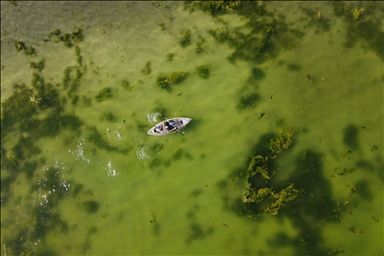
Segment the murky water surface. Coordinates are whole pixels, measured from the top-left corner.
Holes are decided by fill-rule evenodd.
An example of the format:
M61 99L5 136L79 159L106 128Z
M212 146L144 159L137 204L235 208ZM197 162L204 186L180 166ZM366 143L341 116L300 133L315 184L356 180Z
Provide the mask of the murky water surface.
M276 2L272 3L232 2L223 5L174 2L12 2L1 2L1 255L39 254L44 255L127 254L308 255L383 255L383 59L383 4L366 2ZM161 114L169 117L188 117L193 119L184 129L184 136L178 132L165 136L149 136L146 131L163 119Z

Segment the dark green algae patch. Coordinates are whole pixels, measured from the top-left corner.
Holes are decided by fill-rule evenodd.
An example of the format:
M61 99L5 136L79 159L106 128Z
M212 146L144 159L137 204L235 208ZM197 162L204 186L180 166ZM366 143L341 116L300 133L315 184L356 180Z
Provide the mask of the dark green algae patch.
M170 92L171 90L171 85L175 84L179 84L183 82L189 75L189 73L187 72L179 71L175 71L168 76L164 75L159 75L157 78L157 83L159 87L166 90Z
M343 250L322 247L321 227L312 223L341 221L339 216L346 214L347 208L339 205L330 192L332 188L329 182L324 177L322 163L322 154L311 149L307 149L303 155L293 156L294 173L289 179L279 180L279 173L284 172L284 166L279 166L279 155L289 154L293 136L295 129L282 131L277 135L269 133L261 136L258 143L249 158L247 166L234 170L227 178L232 181L223 180L218 182L219 187L224 191L229 188L230 182L236 182L247 177L247 191L233 204L228 203L229 199L224 196L223 200L226 207L239 215L251 217L256 223L266 214L289 216L298 230L299 234L294 241L296 255L305 252L310 255L330 254L335 256ZM272 99L273 95L266 96L260 95L257 89L258 83L266 77L266 72L257 66L268 61L273 64L282 50L292 50L299 46L307 31L312 31L316 34L323 34L330 31L332 22L331 18L321 14L316 9L301 8L304 15L299 21L303 24L303 29L289 25L283 12L277 15L267 10L268 2L242 1L203 1L199 2L187 1L183 7L191 12L202 11L224 25L208 31L218 44L228 44L233 51L226 58L231 64L238 60L250 62L253 66L250 77L239 91L236 107L240 111L256 107L261 99L265 98ZM362 46L374 52L383 60L384 52L384 39L381 19L384 8L373 3L360 4L358 9L375 10L370 14L360 11L360 16L353 20L354 6L344 2L332 2L336 19L341 18L346 25L346 38L342 47L347 48L353 47L357 43L363 42ZM245 18L245 25L230 30L225 22L220 22L220 15L235 14ZM354 150L359 150L356 138L357 131L356 127L346 126L344 133L344 144ZM275 239L270 241L271 246L287 246L292 244L292 238L281 233ZM297 72L302 68L295 63L287 65L289 70ZM345 169L340 174L350 173L352 169ZM286 61L278 60L284 64Z
M188 1L184 3L184 9L192 12L197 11L201 11L215 18L219 24L217 28L208 30L208 34L219 44L228 44L233 52L225 58L234 65L236 61L247 61L252 64L251 73L251 78L246 82L246 86L240 89L237 98L236 107L240 112L245 109L251 109L256 107L262 98L262 96L257 90L257 83L264 79L266 74L259 65L267 61L274 62L281 49L293 49L298 46L305 33L297 29L291 28L285 21L285 16L276 14L267 10L267 4L253 1L208 1L196 2ZM229 28L228 24L221 20L220 15L237 15L245 18L245 25L234 28ZM196 74L205 80L211 76L211 70L213 64L203 65L196 67ZM206 41L204 38L198 43L200 47L202 43ZM200 50L196 53L202 54ZM185 29L182 33L186 34Z
M342 46L345 48L351 48L358 44L365 49L368 49L372 51L384 62L384 32L382 28L382 16L384 12L384 6L375 2L363 2L358 5L358 7L347 2L339 1L334 1L332 4L335 16L341 18L345 26L347 36ZM355 15L356 11L360 10L364 10L356 17Z
M269 11L268 2L244 1L184 1L184 9L191 13L201 11L213 17L219 24L217 28L208 30L208 34L212 36L218 44L228 44L233 52L225 57L230 63L234 63L238 60L247 61L255 65L260 65L267 61L274 63L282 50L292 50L299 46L306 33L312 31L316 34L328 33L331 29L331 25L337 19L341 19L346 29L346 38L341 47L350 48L358 44L374 53L384 61L384 31L382 31L382 15L384 7L374 2L359 3L358 9L353 3L338 1L329 4L333 7L334 17L330 19L330 15L319 13L316 8L301 7L302 14L298 20L301 26L293 26L286 21L285 13L276 13ZM236 106L239 111L249 108L254 108L262 97L256 90L245 90L239 94ZM220 20L221 15L237 15L245 19L244 26L229 28L225 21ZM185 28L180 34L186 35L182 42L189 42L191 37ZM198 68L198 74L204 78L208 78L209 72ZM296 63L287 67L299 72L300 68Z
M228 43L235 51L226 59L233 61L240 59L260 63L276 57L280 49L292 49L299 45L306 31L313 30L316 34L321 33L329 32L331 28L331 18L325 14L318 13L316 8L310 8L300 7L304 15L298 20L304 25L304 29L300 30L292 27L286 22L284 12L277 15L273 12L268 11L268 2L244 1L184 1L184 9L190 12L201 11L217 19L222 15L238 15L247 19L244 27L250 29L250 33L242 33L240 27L230 30L225 26L215 30L209 30L209 33L215 38L218 43ZM382 14L384 11L384 7L376 2L362 2L357 6L353 3L341 1L336 1L329 3L333 8L334 19L341 19L345 25L347 38L342 46L346 48L352 47L359 42L363 42L362 47L370 49L374 52L382 59L384 59L384 31L382 31Z
M67 97L72 98L72 105L77 105L80 97L75 94L80 86L82 77L86 71L86 66L82 64L81 50L77 45L73 45L75 52L78 65L66 67L61 84L53 84L45 82L44 78L40 73L47 64L45 58L38 62L31 62L29 66L39 72L33 72L30 87L23 83L13 85L13 93L6 101L2 102L2 108L3 110L1 122L2 128L2 138L6 137L6 135L18 129L23 132L29 133L37 139L47 136L57 136L61 130L66 129L77 130L83 125L83 121L77 117L72 115L63 113L68 101ZM99 102L112 97L112 90L108 87L104 87L94 98ZM80 28L69 36L75 42L81 42L84 37ZM99 138L95 144L110 151L112 146L102 143ZM49 111L49 115L43 119L39 119L35 117L39 112ZM16 46L20 51L27 49L24 43L17 41ZM48 38L58 37L61 33L58 29L49 34ZM91 138L95 138L95 131L91 128ZM67 96L63 96L63 92L67 92ZM110 112L109 116L114 116ZM111 120L109 117L106 119Z
M309 255L336 255L332 253L338 252L337 248L324 247L322 233L322 227L328 223L339 223L347 214L351 215L353 210L348 205L352 195L356 190L362 196L370 185L365 182L359 181L352 185L349 197L342 205L333 195L331 183L326 176L323 167L323 155L310 148L302 150L296 156L291 149L296 146L294 141L299 138L301 133L306 133L305 129L290 128L282 129L277 134L269 133L260 135L257 144L253 147L252 152L245 165L232 170L227 178L217 182L218 187L224 192L232 187L231 183L239 183L238 186L243 186L242 182L246 179L246 191L234 201L223 195L224 208L257 223L263 220L265 215L273 215L281 221L288 217L297 232L296 236L288 236L282 231L269 240L269 244L274 247L293 246L296 255L300 255L304 250ZM356 138L353 125L348 125L344 130L344 136ZM330 177L349 175L355 169L346 169ZM365 161L358 161L358 168L371 169ZM291 159L289 166L283 166L280 161L282 157ZM345 144L351 148L359 148L353 144ZM352 228L347 232L355 232ZM363 200L370 200L368 196Z
M61 82L52 84L42 71L49 65L49 58L41 58L37 61L30 61L28 67L33 70L30 81L22 81L13 85L11 96L2 102L1 130L1 175L1 197L2 207L6 207L10 204L14 204L14 200L19 200L13 192L15 183L20 175L26 175L31 181L31 194L47 193L46 203L30 205L30 214L29 219L33 220L24 225L14 224L13 233L2 237L3 248L8 254L17 255L30 254L34 252L30 244L42 240L49 232L59 232L66 233L70 227L55 210L67 196L78 196L81 192L85 201L79 202L78 210L87 212L88 214L97 213L101 207L101 203L89 197L89 193L83 191L84 186L69 179L62 179L60 170L56 167L45 167L45 172L41 171L42 166L46 166L47 162L42 153L49 153L49 149L39 146L38 140L45 138L55 138L65 132L71 132L74 136L63 140L64 146L68 145L85 133L85 138L98 150L111 151L127 155L131 150L131 146L119 147L112 145L104 139L104 135L99 132L96 127L88 126L86 122L71 112L66 112L69 102L73 108L78 106L82 97L85 107L91 107L91 98L79 94L77 89L81 87L83 75L88 71L84 62L80 47L76 44L84 40L84 36L81 28L71 33L63 33L59 30L52 31L45 39L45 43L62 42L66 49L74 51L76 64L65 68ZM38 52L32 47L21 41L14 42L16 52L24 53L28 57L38 58ZM103 88L95 97L96 103L113 97L110 88ZM11 225L9 218L2 216L2 228ZM111 122L117 118L111 113L107 113L105 117L100 116ZM9 145L9 139L16 136L13 145ZM53 255L59 253L47 250L46 253Z
M56 42L63 42L64 46L70 48L76 44L74 43L78 43L83 41L84 40L84 36L82 28L77 28L77 31L73 31L72 33L64 33L63 35L59 29L55 29L44 38L43 41L48 42L53 39Z
M277 171L274 161L284 150L288 149L293 141L292 138L295 130L294 128L286 130L280 130L279 135L269 138L269 148L264 148L265 152L253 155L250 161L247 172L248 174L248 188L243 199L244 203L255 203L262 208L265 213L276 215L293 200L300 195L304 191L301 189L297 189L293 182L277 191L273 187L265 186L264 185L275 176Z
M180 45L184 48L191 44L191 33L189 29L185 29L183 30L182 30L180 34L182 35L182 37L179 42Z
M110 87L106 87L102 89L95 97L96 101L101 102L105 100L106 99L112 98L112 89Z
M304 33L294 29L289 29L288 25L284 22L284 17L280 17L276 18L274 13L267 11L266 4L252 1L205 1L200 2L185 2L185 9L191 12L200 10L218 19L221 15L228 14L243 16L247 21L244 27L251 31L247 33L242 32L241 27L230 29L225 25L214 30L209 30L208 33L215 39L217 43L224 44L228 44L234 51L227 59L232 63L238 59L249 61L260 64L277 56L279 47L284 46L279 44L280 39L290 37L289 44L294 44L299 42ZM287 40L283 43L287 47Z
M43 58L42 60L37 63L35 62L30 62L30 67L37 70L39 72L41 72L44 68L45 59Z
M32 46L28 46L28 48L25 43L21 41L15 41L14 44L15 48L17 52L23 51L24 54L28 56L36 56L36 50Z
M166 90L170 93L172 86L173 85L179 84L185 81L188 77L190 73L191 72L178 71L174 71L176 72L172 72L169 76L165 75L159 75L156 79L157 85L161 88ZM192 73L196 74L202 78L205 79L209 78L211 76L210 71L210 70L213 65L213 63L210 64L198 66L196 68L196 72Z

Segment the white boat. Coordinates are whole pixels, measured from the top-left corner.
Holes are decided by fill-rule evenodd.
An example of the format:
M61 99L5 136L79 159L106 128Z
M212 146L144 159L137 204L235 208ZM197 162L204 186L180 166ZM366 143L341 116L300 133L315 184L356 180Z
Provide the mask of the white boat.
M175 118L167 119L157 124L150 129L146 134L158 136L162 135L166 135L176 131L179 131L183 136L183 133L179 130L184 127L193 119L190 118L183 117L179 117Z

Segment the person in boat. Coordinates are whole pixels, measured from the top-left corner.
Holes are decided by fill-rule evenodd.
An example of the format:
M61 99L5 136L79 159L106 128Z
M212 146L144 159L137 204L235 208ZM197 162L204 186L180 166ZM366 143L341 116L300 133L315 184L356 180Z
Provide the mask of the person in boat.
M161 133L159 132L163 131L163 126L161 125L162 126L158 126L153 130L157 133Z
M151 135L165 135L177 131L184 135L184 133L180 131L180 129L190 122L191 118L175 118L173 119L167 119L151 128L147 133Z
M180 128L178 127L180 126L184 123L183 122L181 119L179 122L176 120L168 120L170 121L165 121L164 126L165 129L169 131L174 131Z
M169 120L169 122L167 121L163 124L165 124L164 127L165 129L169 131L173 131L177 129L177 125L176 121L172 120Z

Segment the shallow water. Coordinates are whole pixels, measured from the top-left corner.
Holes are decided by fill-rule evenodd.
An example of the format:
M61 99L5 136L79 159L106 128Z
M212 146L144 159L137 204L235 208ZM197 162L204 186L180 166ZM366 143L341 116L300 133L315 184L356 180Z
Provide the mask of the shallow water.
M186 254L269 255L330 254L383 255L383 59L383 3L310 3L277 2L265 4L263 14L255 7L256 23L245 25L255 17L240 14L238 5L229 6L226 14L213 17L197 9L192 13L180 2L1 2L1 99L2 103L1 228L2 255L24 254ZM279 192L292 183L301 193L273 215L263 211L265 204L243 203L248 184L248 166L252 157L268 148L269 138L294 127L293 143L273 160L274 176L269 180L258 179L259 184ZM160 112L170 117L183 116L193 118L184 130L185 135L150 136L145 133L161 119ZM188 73L187 79L163 89L156 83L159 76L169 77L175 71ZM71 38L73 46L68 48L57 36L47 37L55 28L72 36L81 28L83 40ZM16 50L15 40L35 48L36 54L29 56ZM209 78L202 78L195 67L209 65ZM112 96L99 101L95 97L107 86ZM30 63L45 59L42 71L30 67ZM50 96L39 101L41 87L50 88ZM190 44L180 45L187 28L191 32ZM355 8L365 9L357 19L352 19ZM263 36L269 36L268 45L260 51ZM261 33L250 33L254 26L260 26ZM212 31L222 35L221 41L212 37ZM167 53L174 53L172 60L167 60ZM29 102L33 93L36 102ZM144 71L150 61L150 71ZM65 77L70 88L65 88ZM315 18L320 9L321 18ZM201 54L195 51L201 45Z

